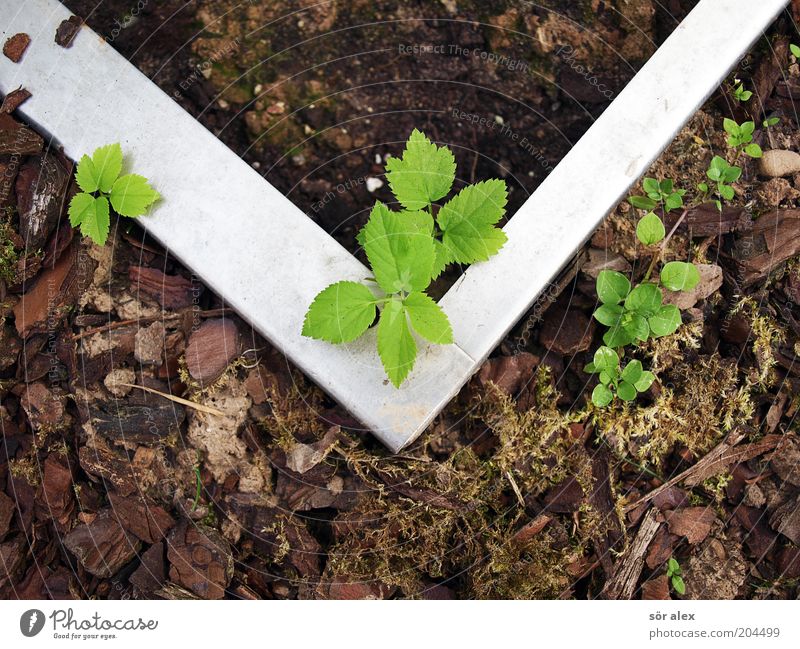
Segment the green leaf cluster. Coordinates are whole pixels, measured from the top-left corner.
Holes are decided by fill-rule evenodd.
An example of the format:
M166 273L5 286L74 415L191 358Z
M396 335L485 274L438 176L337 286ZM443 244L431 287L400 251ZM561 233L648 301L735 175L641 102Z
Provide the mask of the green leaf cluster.
M721 200L731 200L735 197L735 192L731 184L741 177L742 170L740 167L729 164L725 159L720 156L714 156L711 161L707 170L706 174L709 179L715 183L715 192L719 199L715 200L718 210L722 209ZM698 187L705 196L712 190L707 183L700 183Z
M485 260L497 253L507 240L504 232L496 226L505 213L507 190L503 180L489 180L465 187L437 210L438 202L450 194L455 180L456 165L451 150L433 143L421 132L415 129L410 136L402 156L388 159L386 169L390 187L402 210L396 211L378 201L373 208L368 221L356 237L366 254L374 275L375 291L358 282L342 281L327 287L316 296L306 315L302 331L305 336L338 344L355 340L374 324L377 317L377 345L382 364L392 384L399 388L413 367L418 353L415 335L435 344L452 344L453 334L446 314L425 292L432 281L451 263L468 264Z
M726 117L723 121L723 127L728 135L727 142L729 146L735 149L741 150L749 156L753 158L758 158L762 157L762 151L760 146L753 142L753 134L755 129L755 125L753 121L747 121L740 124Z
M615 350L607 346L602 346L595 352L593 361L585 366L585 371L592 374L598 374L600 382L594 389L592 395L592 402L599 407L606 407L616 396L624 401L633 401L638 393L645 392L656 379L652 372L644 370L642 364L639 360L630 360L624 368L620 367L620 358Z
M159 198L159 194L152 188L144 177L136 174L121 175L123 163L123 155L119 143L97 148L91 156L83 155L78 164L75 177L78 185L82 191L76 194L70 202L68 213L71 225L80 228L82 234L89 237L99 245L104 245L107 239L110 227L110 207L119 215L133 218L145 214L149 206Z
M736 100L742 103L749 101L753 94L753 92L745 89L744 84L737 79L734 84L733 91L733 95Z
M654 178L644 178L643 183L643 188L645 192L645 196L641 196L635 195L628 198L629 202L635 207L639 209L652 210L661 205L666 212L683 207L683 200L686 190L674 188L674 181L670 179L666 179L659 181Z
M682 575L682 570L677 560L671 557L668 561L667 564L666 576L670 579L673 589L680 595L684 595L686 591L685 584Z

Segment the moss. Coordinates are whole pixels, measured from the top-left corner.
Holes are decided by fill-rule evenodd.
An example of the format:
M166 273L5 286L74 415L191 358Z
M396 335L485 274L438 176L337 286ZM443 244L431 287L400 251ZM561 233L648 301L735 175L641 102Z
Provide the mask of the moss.
M17 273L20 254L15 247L12 241L12 235L13 231L10 224L4 221L0 221L0 281L4 281L10 284L14 283Z
M741 312L748 318L751 329L751 348L759 367L752 372L751 381L763 391L774 385L777 377L773 369L777 363L774 353L773 346L777 345L785 340L786 334L774 318L764 313L759 307L758 303L752 297L744 297L731 310L732 315Z

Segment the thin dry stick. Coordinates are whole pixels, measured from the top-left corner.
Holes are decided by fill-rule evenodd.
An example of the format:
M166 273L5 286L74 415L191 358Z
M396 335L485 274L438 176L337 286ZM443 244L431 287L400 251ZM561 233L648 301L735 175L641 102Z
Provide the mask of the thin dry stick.
M657 253L653 257L645 275L645 282L649 279L653 271L656 264L661 258L666 249L667 244L677 229L686 217L689 208L685 208L673 227L662 242Z
M194 409L205 413L220 416L225 416L225 413L217 409L197 403L144 386L136 385L125 383L117 383L114 385L139 389L162 397L169 400Z
M114 322L104 326L86 330L72 336L73 341L96 334L130 326L151 323L160 320L170 321L183 317L185 311L171 314L152 316ZM211 310L198 312L199 316L205 318L212 317L216 317L230 311L229 309L220 308Z

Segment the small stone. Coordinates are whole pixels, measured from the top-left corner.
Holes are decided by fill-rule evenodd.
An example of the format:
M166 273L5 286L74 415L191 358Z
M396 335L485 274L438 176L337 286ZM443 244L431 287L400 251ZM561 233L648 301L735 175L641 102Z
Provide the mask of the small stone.
M366 187L369 192L373 193L379 189L384 186L384 183L381 179L373 177L366 178Z
M792 151L784 150L769 150L764 152L759 165L759 174L771 177L781 177L791 175L800 171L800 154Z
M165 329L162 322L157 321L149 326L141 329L136 333L134 355L137 361L144 364L151 364L159 366L162 364L162 356L164 349Z
M104 385L112 395L119 398L124 397L129 394L132 388L122 384L134 385L136 380L135 372L129 368L119 368L111 371L104 379Z

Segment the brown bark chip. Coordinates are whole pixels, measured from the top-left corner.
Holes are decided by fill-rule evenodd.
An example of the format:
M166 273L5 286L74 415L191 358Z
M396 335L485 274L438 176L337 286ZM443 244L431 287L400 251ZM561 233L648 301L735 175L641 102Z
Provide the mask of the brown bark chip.
M18 63L20 61L31 41L29 35L25 33L17 33L6 40L3 47L3 54L14 63Z
M72 43L82 24L82 20L77 16L73 15L61 22L56 31L55 38L55 42L62 47L67 48L71 47Z
M205 599L222 599L231 580L233 572L233 562L230 545L213 529L190 525L184 522L171 532L168 544L169 577L173 581Z
M185 353L186 364L192 378L203 383L210 383L220 376L230 362L240 354L240 344L238 328L232 320L224 319L213 319L205 322L195 331L191 335Z
M90 524L79 525L63 539L68 550L73 553L86 570L97 577L106 578L113 576L124 566L135 558L142 544L120 526L110 509L101 512Z

